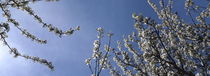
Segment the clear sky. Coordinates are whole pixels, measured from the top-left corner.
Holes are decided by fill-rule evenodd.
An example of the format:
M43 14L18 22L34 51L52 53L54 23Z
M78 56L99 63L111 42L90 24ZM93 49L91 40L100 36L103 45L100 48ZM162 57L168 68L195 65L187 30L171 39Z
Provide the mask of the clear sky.
M25 28L30 32L38 37L42 39L47 39L49 44L39 44L28 39L21 35L20 31L17 30L17 28L11 27L11 31L9 32L9 36L8 40L10 45L17 48L21 53L39 57L44 58L52 62L55 67L55 71L51 71L45 66L38 63L34 63L33 61L24 59L20 57L18 58L13 58L13 56L9 54L7 47L1 47L0 52L0 76L89 76L90 72L88 68L83 61L92 55L93 42L96 38L97 33L95 29L99 27L103 27L107 33L110 31L114 33L114 41L118 40L121 39L123 34L130 34L134 28L133 27L134 21L131 16L133 12L140 13L140 11L143 15L156 18L157 20L157 17L151 8L146 2L146 0L61 0L58 2L41 2L35 3L30 5L34 10L45 22L53 24L62 29L65 30L71 27L81 26L81 30L76 32L71 36L60 38L52 33L48 32L48 30L42 28L40 24L33 20L33 17L22 11L14 9L11 9L12 14L13 18L15 18L21 23L20 25ZM184 3L175 5L180 5L179 7L183 8ZM113 42L114 45L117 42ZM104 76L107 74L103 74Z

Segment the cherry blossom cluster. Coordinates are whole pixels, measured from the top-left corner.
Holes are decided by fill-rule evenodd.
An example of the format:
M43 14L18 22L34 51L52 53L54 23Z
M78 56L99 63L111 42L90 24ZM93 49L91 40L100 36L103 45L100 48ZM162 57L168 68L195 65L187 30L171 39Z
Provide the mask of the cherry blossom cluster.
M138 15L134 13L132 16L135 21L134 28L135 26L136 31L126 37L125 37L117 42L118 50L113 50L109 54L108 62L109 68L105 68L110 70L110 74L113 76L196 76L206 76L210 75L210 63L209 59L210 55L210 26L209 22L210 12L210 4L206 5L206 7L197 4L192 0L185 0L186 17L192 20L190 21L185 21L179 14L177 10L173 10L173 3L176 1L170 0L159 0L159 4L152 0L147 0L148 4L151 6L158 16L159 20L152 19L151 17L147 17L140 14ZM205 2L209 2L208 0Z
M114 50L114 49L110 47L111 43L111 38L113 35L112 33L108 33L107 35L109 38L108 44L104 44L104 49L101 49L102 44L101 44L103 36L104 36L104 31L101 27L96 29L99 34L98 33L97 40L94 41L93 45L94 45L93 49L93 53L92 57L89 58L85 60L85 62L88 66L91 72L91 76L99 76L102 70L105 69L110 68L111 66L110 62L108 61L109 59L109 53Z

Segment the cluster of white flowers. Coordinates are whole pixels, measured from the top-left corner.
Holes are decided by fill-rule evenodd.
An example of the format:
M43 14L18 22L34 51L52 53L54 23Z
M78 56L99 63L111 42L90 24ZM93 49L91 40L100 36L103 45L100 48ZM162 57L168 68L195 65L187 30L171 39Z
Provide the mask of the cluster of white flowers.
M116 62L116 65L108 65L112 68L108 68L112 76L192 76L197 75L202 76L206 76L210 75L210 66L209 62L210 52L210 25L208 21L210 14L210 4L207 5L207 7L202 7L198 5L192 0L185 0L185 6L187 14L183 17L190 17L192 23L186 22L181 18L177 12L173 10L173 0L160 0L159 5L151 0L147 0L148 4L153 8L160 20L161 21L156 21L149 17L144 17L141 13L140 15L134 14L132 16L136 21L134 25L136 32L134 32L130 35L128 37L124 38L124 42L118 41L118 51L114 50L109 54L115 56L109 56L113 58L113 62L107 58L110 63ZM191 14L196 13L197 15ZM205 0L208 2L210 1Z
M59 29L51 24L48 24L43 21L38 15L36 15L29 5L29 3L33 3L39 1L43 1L41 0L1 0L0 3L0 7L2 12L3 18L4 16L7 21L6 22L2 22L0 25L0 35L1 40L4 44L8 46L11 51L10 52L16 57L21 56L19 57L24 57L24 58L33 60L33 61L41 63L46 65L51 69L52 69L53 71L54 67L51 62L48 62L47 60L39 58L40 57L36 57L25 55L23 55L16 50L18 49L12 48L10 47L5 38L7 38L7 33L9 32L11 25L9 25L10 23L14 25L18 30L22 32L22 34L33 41L35 41L42 44L46 44L47 42L47 40L44 40L40 39L32 34L28 32L27 31L27 30L21 27L19 22L12 18L9 8L15 8L19 9L23 11L25 11L30 15L34 17L35 19L36 20L43 25L43 28L48 28L50 32L53 32L61 37L64 35L70 35L74 33L74 31L80 30L80 28L79 26L74 29L72 28L68 29L70 30L64 31L60 29ZM47 1L59 1L57 0L44 0Z
M103 69L112 68L109 57L109 53L114 50L114 49L110 47L111 43L111 38L113 35L112 33L108 33L107 35L109 38L108 44L104 44L104 52L102 48L101 50L101 41L103 37L104 32L103 28L100 27L96 29L98 33L97 38L98 39L94 41L93 45L94 45L93 49L93 53L92 57L85 60L85 62L88 66L91 72L91 76L99 76L101 72ZM116 74L116 72L117 71L114 70L110 71L111 73Z

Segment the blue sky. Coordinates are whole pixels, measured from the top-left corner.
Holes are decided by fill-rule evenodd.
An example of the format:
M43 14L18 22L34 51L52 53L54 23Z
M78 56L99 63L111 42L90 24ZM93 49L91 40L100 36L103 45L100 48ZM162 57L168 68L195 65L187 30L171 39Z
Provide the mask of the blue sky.
M34 63L33 61L24 59L20 57L16 58L9 54L7 47L1 47L0 51L0 76L89 76L90 72L88 68L83 61L92 55L93 42L96 38L97 33L95 29L99 27L103 27L107 33L110 31L114 33L114 41L121 39L123 34L128 34L132 32L133 28L134 21L131 16L133 12L140 13L146 16L153 17L157 20L157 17L151 8L146 2L146 0L61 0L58 2L41 2L35 3L30 5L34 10L45 22L50 23L64 30L66 30L71 27L81 26L81 30L76 32L71 36L60 38L47 30L42 28L40 24L36 22L33 18L25 12L15 9L11 9L12 14L13 18L17 19L20 23L22 27L26 28L30 32L40 38L48 40L48 44L39 44L28 39L21 35L20 31L13 27L11 27L11 31L9 32L9 36L8 40L10 45L17 48L21 53L26 54L33 56L37 56L46 59L54 63L55 71L51 71L45 66L38 63ZM182 4L175 4L178 5L184 5ZM113 42L114 45L117 42ZM178 6L182 8L184 7Z

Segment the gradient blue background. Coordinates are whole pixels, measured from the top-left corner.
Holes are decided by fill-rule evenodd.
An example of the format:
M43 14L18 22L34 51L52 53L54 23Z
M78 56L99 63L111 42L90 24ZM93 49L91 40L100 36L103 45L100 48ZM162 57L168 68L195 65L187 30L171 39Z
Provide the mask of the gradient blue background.
M9 38L7 39L10 45L17 48L21 53L39 57L44 58L52 62L55 67L55 71L51 71L45 66L38 63L34 63L33 61L22 58L21 57L15 58L9 54L7 47L1 46L0 53L0 76L89 76L90 72L87 66L85 65L84 60L92 55L93 42L96 38L97 33L95 29L99 27L103 27L106 33L110 31L114 33L113 40L113 44L116 44L115 40L120 40L124 34L126 35L131 33L134 29L133 27L134 21L132 18L132 13L136 12L137 14L141 13L146 16L153 17L154 19L158 19L151 7L147 4L146 0L62 0L58 2L44 2L44 1L36 3L30 5L32 8L45 22L50 23L64 30L66 30L71 27L81 26L81 30L76 32L71 36L60 38L47 30L42 28L40 24L35 21L32 16L29 15L25 12L15 9L11 9L12 14L13 18L17 19L22 27L26 28L30 32L38 37L42 39L47 39L49 44L39 44L28 39L21 35L20 31L17 30L17 28L11 27L11 31L9 33ZM184 3L178 2L175 5L177 10L183 10ZM106 76L109 74L106 74L102 72L102 76ZM185 14L184 11L180 11L181 14Z

